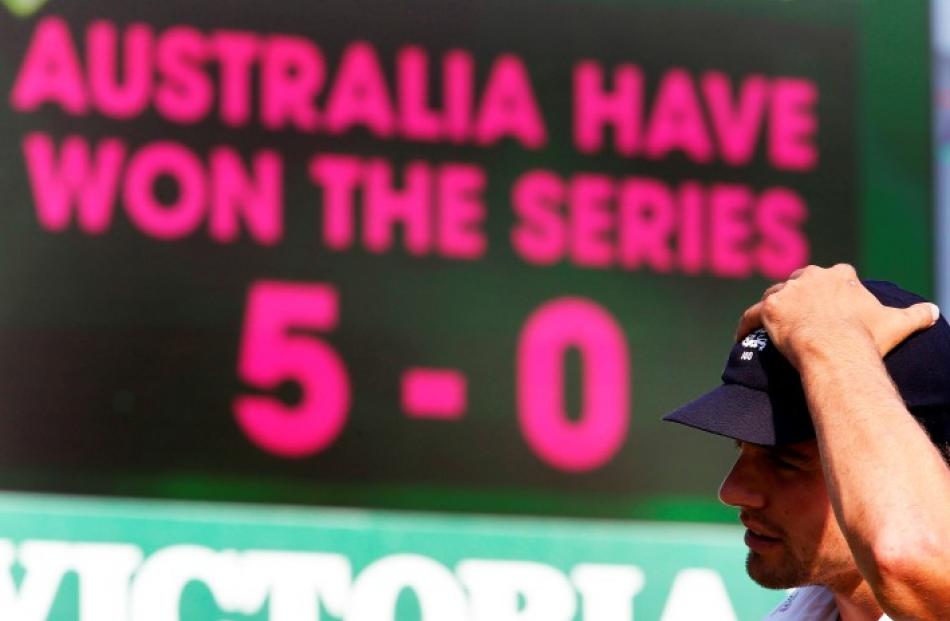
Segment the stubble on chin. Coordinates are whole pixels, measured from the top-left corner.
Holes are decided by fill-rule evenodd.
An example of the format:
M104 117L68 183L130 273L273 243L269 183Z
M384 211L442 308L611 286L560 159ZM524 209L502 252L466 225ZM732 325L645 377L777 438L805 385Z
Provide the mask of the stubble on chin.
M786 558L775 561L769 561L756 552L750 551L746 559L746 570L751 579L761 586L770 589L785 589L803 586L809 582L802 567L793 559Z

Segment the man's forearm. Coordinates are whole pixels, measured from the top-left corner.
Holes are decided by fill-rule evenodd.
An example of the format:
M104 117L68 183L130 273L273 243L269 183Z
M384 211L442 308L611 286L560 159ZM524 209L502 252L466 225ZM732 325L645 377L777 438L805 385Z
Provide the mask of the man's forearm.
M950 568L950 471L920 425L909 414L885 370L874 342L866 333L856 330L838 336L837 343L811 349L799 358L800 372L816 430L831 503L861 571L884 605L898 606L918 599L928 587L935 572L946 575ZM950 615L945 609L938 614Z

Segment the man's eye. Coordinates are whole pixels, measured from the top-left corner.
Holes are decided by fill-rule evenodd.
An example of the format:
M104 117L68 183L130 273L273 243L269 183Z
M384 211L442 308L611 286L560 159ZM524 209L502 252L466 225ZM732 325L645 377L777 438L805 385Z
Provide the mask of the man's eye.
M796 463L789 461L778 456L771 456L771 460L773 464L782 469L792 470L796 470L800 467Z

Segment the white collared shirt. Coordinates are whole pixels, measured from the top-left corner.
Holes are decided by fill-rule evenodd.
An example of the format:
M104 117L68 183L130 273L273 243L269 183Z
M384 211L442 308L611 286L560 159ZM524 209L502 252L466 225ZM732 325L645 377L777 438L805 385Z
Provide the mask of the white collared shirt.
M820 586L807 586L796 589L774 610L762 621L838 621L839 615L833 594L825 588ZM880 621L891 621L888 615L880 617Z

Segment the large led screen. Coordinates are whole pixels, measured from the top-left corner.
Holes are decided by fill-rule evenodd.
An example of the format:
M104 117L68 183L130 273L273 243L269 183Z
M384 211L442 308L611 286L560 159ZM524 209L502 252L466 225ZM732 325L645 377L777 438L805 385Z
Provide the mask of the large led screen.
M8 2L0 21L0 190L0 488L78 493L596 515L638 515L671 499L711 499L731 446L660 424L661 414L716 384L738 315L771 282L808 263L861 262L867 249L859 224L868 183L866 161L865 8L851 1L812 11L790 3L695 3L554 1L322 2Z

